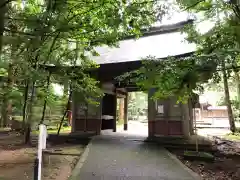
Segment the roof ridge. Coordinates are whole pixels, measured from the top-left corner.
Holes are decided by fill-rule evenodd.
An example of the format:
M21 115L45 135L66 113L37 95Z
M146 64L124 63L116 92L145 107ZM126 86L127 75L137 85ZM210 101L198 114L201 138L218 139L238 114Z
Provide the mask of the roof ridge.
M147 29L143 29L141 30L142 36L141 34L140 38L145 37L157 35L169 33L177 32L185 26L186 25L191 24L195 21L193 19L189 19L185 21L181 21L177 23L165 25L163 25L155 27L151 27ZM131 36L127 36L122 39L123 40L133 39L136 37L133 35L129 35Z

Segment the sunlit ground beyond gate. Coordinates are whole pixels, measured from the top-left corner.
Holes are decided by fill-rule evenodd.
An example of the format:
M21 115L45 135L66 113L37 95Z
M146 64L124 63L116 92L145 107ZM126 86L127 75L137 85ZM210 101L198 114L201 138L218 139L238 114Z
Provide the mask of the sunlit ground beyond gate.
M117 127L117 132L119 132L128 135L126 134L132 135L136 135L143 136L147 137L148 135L148 123L146 122L133 121L129 121L128 124L128 130L126 131L123 130L123 126L122 125Z
M147 115L148 109L148 94L143 92L129 92L128 95L127 116L128 118L127 129L128 130L124 131L124 123L122 123L124 118L123 114L123 109L125 109L125 106L122 110L121 107L121 103L119 100L118 111L118 118L117 116L118 122L117 129L117 133L126 136L134 136L147 137L148 135L148 113Z
M148 124L146 123L142 123L138 121L129 121L128 124L128 130L126 131L123 130L123 125L118 125L117 128L117 132L113 132L112 130L104 130L100 133L103 135L105 135L118 138L119 137L123 137L129 139L138 139L142 140L148 137Z

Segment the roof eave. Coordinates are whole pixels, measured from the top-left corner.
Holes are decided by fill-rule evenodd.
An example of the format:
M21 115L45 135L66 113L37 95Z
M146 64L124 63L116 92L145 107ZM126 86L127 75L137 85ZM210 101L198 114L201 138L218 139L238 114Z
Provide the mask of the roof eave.
M142 32L142 36L141 34L140 38L145 37L157 35L171 33L177 32L181 30L184 26L189 24L193 24L194 20L190 19L188 20L179 22L174 24L158 26L159 27L152 27L148 29L143 29ZM133 39L137 37L133 35L129 36L127 36L122 39L123 40Z

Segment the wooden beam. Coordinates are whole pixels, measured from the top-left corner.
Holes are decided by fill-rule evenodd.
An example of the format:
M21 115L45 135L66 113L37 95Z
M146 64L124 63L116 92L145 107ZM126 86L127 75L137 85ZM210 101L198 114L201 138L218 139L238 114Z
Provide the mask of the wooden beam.
M126 95L118 94L117 93L117 98L126 98Z
M122 89L118 89L117 87L116 92L118 94L120 94L126 96L127 92L128 91L123 91Z

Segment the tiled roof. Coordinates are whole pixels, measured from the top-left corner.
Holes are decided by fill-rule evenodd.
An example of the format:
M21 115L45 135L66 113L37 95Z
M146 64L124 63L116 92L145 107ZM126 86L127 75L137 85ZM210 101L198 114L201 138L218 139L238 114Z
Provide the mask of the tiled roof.
M164 58L170 56L174 56L187 53L192 52L196 50L196 46L194 44L190 44L184 41L184 36L178 32L174 33L166 34L152 36L141 38L137 40L126 40L120 42L119 48L101 47L96 48L100 56L92 58L99 64L114 63L134 61L140 60L145 57L150 56L154 56L157 58Z
M195 44L191 44L187 43L184 39L185 35L178 31L186 24L192 21L185 21L174 24L151 28L149 31L143 32L143 37L137 39L129 39L120 41L118 48L114 48L106 46L102 47L97 47L96 49L100 56L91 58L98 64L118 63L121 62L137 61L148 56L154 56L157 58L164 58L170 56L175 56L192 52L196 50Z

